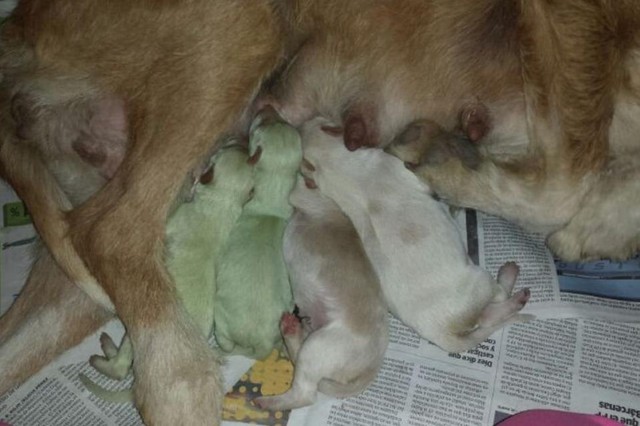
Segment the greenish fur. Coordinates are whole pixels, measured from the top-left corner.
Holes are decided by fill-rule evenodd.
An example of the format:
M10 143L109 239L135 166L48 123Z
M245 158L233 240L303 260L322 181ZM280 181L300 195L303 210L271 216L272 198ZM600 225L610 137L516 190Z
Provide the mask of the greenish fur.
M240 149L232 147L223 150L215 157L214 181L209 185L197 185L194 202L181 204L167 222L166 237L168 250L167 267L175 281L177 292L186 310L206 337L210 336L213 327L214 305L216 290L215 270L216 260L227 241L233 227L239 217L253 187L253 167L247 164L248 155ZM90 391L105 400L119 402L131 400L131 391L112 392L101 388L85 376L80 378ZM108 363L117 362L128 371L132 362L133 354L125 336L117 355L108 358Z
M250 138L250 152L255 153L258 147L262 147L262 154L254 169L254 196L246 205L231 234L226 247L218 261L217 289L215 317L215 335L219 345L226 352L240 354L259 359L267 356L280 343L279 321L283 312L291 311L293 307L292 295L282 251L282 241L284 229L293 209L287 200L294 185L302 154L300 137L296 130L282 122L255 125Z

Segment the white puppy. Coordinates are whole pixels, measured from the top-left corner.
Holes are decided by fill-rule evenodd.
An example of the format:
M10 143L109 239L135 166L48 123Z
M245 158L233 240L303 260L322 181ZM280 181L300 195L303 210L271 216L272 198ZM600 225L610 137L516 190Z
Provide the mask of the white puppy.
M284 239L284 253L290 276L294 298L303 319L303 324L294 314L283 314L281 329L290 357L295 364L295 375L291 389L279 396L257 398L254 402L260 407L275 410L291 409L314 403L317 391L336 397L346 397L362 392L375 377L380 367L388 342L388 314L376 275L369 262L353 225L335 203L315 189L307 188L301 178L289 199L296 210L286 229Z
M362 149L350 153L344 146L334 127L319 117L307 123L302 128L305 160L308 166L304 172L308 179L312 179L322 192L334 200L352 221L362 241L366 252L380 280L386 301L393 313L422 336L449 352L460 352L472 348L505 324L530 318L517 313L529 299L529 289L524 289L510 296L519 270L515 263L507 263L499 270L497 282L490 274L472 263L467 254L459 232L445 206L431 197L429 188L404 166L403 162L377 149Z

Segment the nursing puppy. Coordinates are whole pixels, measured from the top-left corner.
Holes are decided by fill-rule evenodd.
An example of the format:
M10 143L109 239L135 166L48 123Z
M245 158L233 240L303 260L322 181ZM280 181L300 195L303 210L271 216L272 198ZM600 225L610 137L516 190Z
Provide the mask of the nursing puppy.
M317 391L336 397L347 397L362 392L375 377L381 365L388 342L388 316L378 280L367 258L357 234L350 221L333 201L323 195L316 189L309 189L300 178L289 200L296 210L286 229L284 240L284 251L296 304L302 317L302 324L294 314L283 314L281 329L290 358L295 364L295 375L291 388L283 395L257 398L254 402L261 407L273 410L291 409L313 404Z
M462 352L475 346L504 325L530 318L518 313L529 299L529 289L523 289L511 295L519 269L514 263L507 263L500 268L497 281L488 273L472 263L468 256L456 225L444 206L431 197L429 188L407 169L402 162L378 149L365 149L350 153L342 143L342 138L328 133L336 130L326 120L318 117L303 126L304 155L311 167L304 170L305 175L314 181L322 192L334 200L353 222L367 254L380 280L383 293L391 311L422 336L449 352Z
M214 314L214 332L216 340L223 352L240 354L257 359L265 359L282 341L278 325L282 312L293 309L293 299L282 249L282 241L287 222L294 211L288 201L290 193L295 185L302 156L301 140L298 131L281 120L272 108L260 112L252 122L249 142L250 162L255 164L253 168L253 187L251 199L245 204L239 217L216 261L216 308Z
M231 145L219 151L212 160L210 167L193 190L195 200L180 205L169 218L166 231L167 249L167 268L175 283L182 305L207 340L211 335L214 321L216 284L216 263L225 246L235 224L249 198L254 185L252 165L248 164L248 154L236 145ZM118 348L107 333L103 333L100 340L104 356L92 355L89 362L100 373L117 380L123 380L130 371L133 360L133 350L129 336L124 336ZM133 402L133 396L130 390L114 392L102 388L83 375L79 377L90 391L103 399L116 402Z
M261 84L285 58L278 8L269 0L244 3L203 0L185 2L103 1L22 0L3 26L0 41L2 107L9 115L9 125L2 128L2 174L24 199L54 260L46 254L35 264L25 289L12 309L0 320L0 394L19 384L72 345L77 344L110 316L107 308L113 307L127 328L136 354L134 364L136 404L146 424L218 424L222 397L217 358L183 308L163 263L165 221L186 178L216 147L217 142L241 120ZM56 146L54 137L61 122L70 133L62 148L99 170L96 179L109 179L101 190L71 211L70 194L64 194L56 180L36 180L45 174L36 165L48 166L47 149ZM124 116L126 127L126 151L117 170L102 161L104 146L87 144L85 137L104 124L117 132ZM48 338L42 338L41 323L57 325L46 330ZM87 111L103 119L92 122Z
M640 127L640 3L631 0L607 1L569 0L560 2L530 2L514 0L492 0L368 2L356 0L327 8L321 0L300 0L299 21L313 33L271 92L283 115L298 125L316 115L325 116L344 127L344 141L351 150L364 146L385 146L417 119L430 118L449 133L460 127L460 116L471 103L485 104L492 121L475 147L479 161L471 168L457 155L424 165L420 173L435 193L451 204L477 209L509 219L548 236L549 246L563 259L574 260L601 257L626 258L640 249L640 198L640 145L637 137Z

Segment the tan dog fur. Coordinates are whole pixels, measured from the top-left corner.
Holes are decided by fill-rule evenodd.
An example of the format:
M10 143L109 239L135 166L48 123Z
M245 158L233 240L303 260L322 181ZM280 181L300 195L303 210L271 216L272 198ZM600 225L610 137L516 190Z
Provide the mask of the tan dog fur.
M478 209L507 218L548 235L551 248L563 258L573 260L600 257L626 258L636 252L640 244L640 217L637 213L639 186L640 146L636 136L640 128L640 6L634 1L603 1L569 0L563 2L503 0L369 2L356 0L330 8L321 1L305 1L300 19L313 33L271 92L283 115L298 125L317 114L344 124L346 136L354 119L363 121L361 145L387 145L413 121L428 117L449 132L459 127L459 115L469 103L481 102L489 108L493 128L476 146L482 160L472 169L454 156L437 164L424 165L418 172L441 197L453 204Z
M23 0L3 30L0 62L4 91L41 94L39 102L57 104L102 94L122 98L127 109L129 149L121 167L101 191L66 215L70 204L42 164L47 160L12 136L2 136L0 171L25 200L57 266L46 253L37 261L19 301L0 322L0 368L11 362L12 371L1 369L2 392L24 380L57 355L97 328L110 315L104 307L112 303L133 339L135 349L136 403L148 424L176 424L188 418L191 424L216 424L221 400L216 360L182 310L162 262L164 221L185 177L243 115L260 85L303 39L305 43L272 90L283 114L297 124L319 113L337 122L365 115L368 142L385 145L415 120L427 117L449 131L459 125L459 112L470 102L484 102L493 117L491 131L477 146L483 160L474 171L455 158L419 170L433 189L450 202L495 213L550 234L550 245L568 260L602 255L626 257L638 248L638 144L640 84L638 38L640 7L633 0L567 0L562 2L505 0L366 1L294 0L273 5L266 0L248 2L117 0L111 1ZM70 331L58 327L38 351L16 352L38 329L20 329L33 313L46 307L61 324L76 324ZM51 98L41 92L52 83L70 89ZM94 303L70 282L92 291ZM2 107L8 109L9 96L3 96ZM10 122L1 131L13 134Z
M216 358L181 307L163 265L163 237L165 218L186 176L242 116L263 80L277 67L284 54L279 19L272 4L267 0L245 3L202 0L183 2L120 1L106 2L90 0L85 2L24 0L3 28L1 61L4 87L16 95L36 96L35 102L51 105L62 104L102 94L121 98L127 107L130 139L127 155L114 177L94 196L64 216L65 202L54 180L44 182L48 186L30 193L42 183L37 178L48 173L36 170L29 176L30 159L42 157L47 141L41 141L43 149L21 158L14 154L25 145L23 141L3 138L2 174L25 199L40 233L65 272L76 283L92 279L77 257L77 252L109 298L102 305L112 304L130 333L137 356L134 364L136 404L147 424L178 424L188 419L190 424L218 424L222 397ZM10 361L15 375L3 368L2 392L17 384L100 325L108 315L98 304L92 303L69 282L46 255L39 260L19 301L2 320L3 337L0 360ZM34 338L37 331L32 325L29 331L17 330L30 311L39 307L48 309L50 323L60 323L32 356L14 357L20 339ZM69 87L64 93L42 91L42 87ZM66 331L63 327L70 314L78 325ZM63 301L84 298L81 306L69 306ZM65 290L66 298L44 297ZM92 321L97 314L102 321Z

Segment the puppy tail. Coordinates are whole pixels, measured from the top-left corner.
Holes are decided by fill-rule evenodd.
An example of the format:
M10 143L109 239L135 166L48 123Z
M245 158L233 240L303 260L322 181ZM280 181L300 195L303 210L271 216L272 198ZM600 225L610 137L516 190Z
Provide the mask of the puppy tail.
M357 395L364 391L369 384L374 380L377 374L378 370L377 368L369 368L355 378L345 383L326 378L321 380L318 385L318 390L322 393L329 396L337 398L345 398Z
M79 378L82 383L89 391L102 400L113 403L132 403L134 400L133 390L127 389L115 391L108 390L100 386L94 382L87 376L83 374L79 374Z
M41 238L58 264L69 278L77 285L94 301L111 312L115 312L113 304L106 293L87 269L74 247L68 235L68 224L64 216L65 212L73 207L38 154L33 152L31 148L12 137L4 127L0 149L0 176L10 184L32 213L32 220Z

